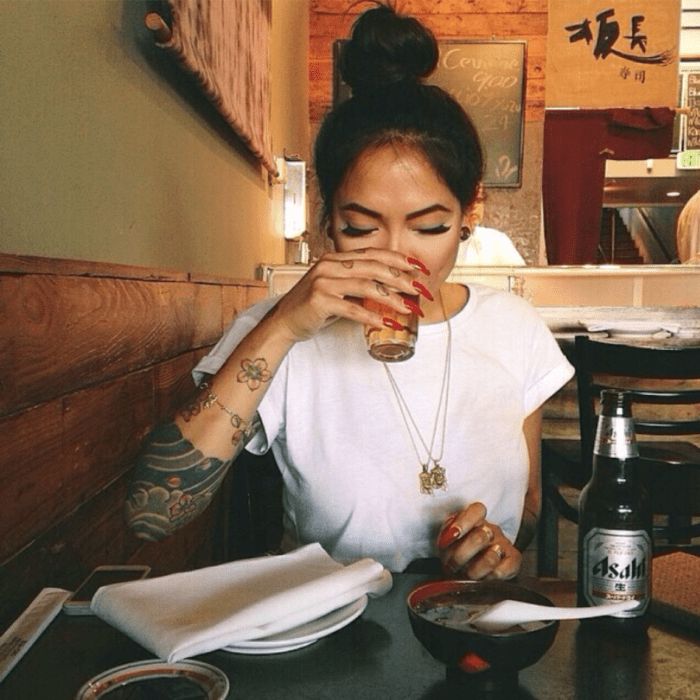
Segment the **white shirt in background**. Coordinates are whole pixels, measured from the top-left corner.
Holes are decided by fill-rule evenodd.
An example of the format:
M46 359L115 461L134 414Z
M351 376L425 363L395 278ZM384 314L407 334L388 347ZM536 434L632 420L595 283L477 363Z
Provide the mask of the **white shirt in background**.
M504 233L495 229L480 226L476 226L468 239L460 244L456 264L475 266L522 266L526 264L509 237Z

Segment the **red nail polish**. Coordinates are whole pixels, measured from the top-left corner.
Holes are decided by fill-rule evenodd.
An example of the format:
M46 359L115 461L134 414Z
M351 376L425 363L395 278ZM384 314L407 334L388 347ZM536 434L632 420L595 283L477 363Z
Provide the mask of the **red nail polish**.
M411 257L407 257L407 262L415 268L422 272L422 273L430 277L430 272L427 268L422 262L415 258Z
M399 331L404 329L404 326L395 320L385 316L382 320L383 324L388 328Z
M434 298L427 288L419 282L414 280L411 284L429 301L434 301Z
M458 527L453 525L445 529L440 535L438 543L438 548L444 548L448 546L457 540L461 535L461 531Z
M404 299L404 304L411 312L416 314L422 318L424 315L418 304L410 299Z

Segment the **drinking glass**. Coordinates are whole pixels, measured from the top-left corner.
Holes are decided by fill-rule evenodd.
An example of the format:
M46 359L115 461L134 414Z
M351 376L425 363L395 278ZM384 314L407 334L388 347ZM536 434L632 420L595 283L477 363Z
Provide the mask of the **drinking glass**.
M392 328L384 326L379 328L366 325L364 331L369 353L373 358L383 362L400 362L408 359L414 355L418 331L418 314L410 311L399 312L392 308L372 299L365 299L363 303L364 307L376 312L396 327ZM410 300L417 306L419 302L418 296L400 293L402 297Z

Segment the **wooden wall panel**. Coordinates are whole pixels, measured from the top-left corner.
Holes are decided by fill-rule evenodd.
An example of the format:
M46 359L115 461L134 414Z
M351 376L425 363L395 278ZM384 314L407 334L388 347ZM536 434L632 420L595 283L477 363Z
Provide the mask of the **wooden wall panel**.
M153 426L153 381L150 372L129 375L120 379L55 399L23 413L16 414L0 421L0 442L3 446L1 494L3 507L0 511L0 562L31 541L122 474L133 459L147 427Z
M547 12L548 0L399 0L396 4L400 11L411 15L432 14L482 14L489 13L493 14L524 13L538 13ZM320 14L358 14L371 6L371 0L363 2L346 3L335 0L311 0L310 5L312 12Z
M191 374L192 369L207 352L208 348L198 350L187 353L162 363L153 368L154 397L154 422L158 423L172 416L176 408L183 405L192 397L194 390L194 384Z
M43 587L61 587L72 591L94 567L105 564L123 563L130 564L146 564L152 567L153 575L161 575L220 563L222 553L217 548L221 535L219 523L222 500L220 496L202 516L168 539L157 543L140 542L123 524L122 512L126 485L125 476L101 491L0 566L0 629L5 629L28 604Z
M7 415L78 388L88 386L160 361L194 347L211 344L222 334L221 290L214 286L127 280L27 275L0 278L0 339L0 415Z
M170 333L165 334L158 358L163 359L192 348L212 344L219 339L223 331L222 298L221 287L207 284L161 283L159 285L160 300L159 311L161 315L158 321L159 330L169 329Z
M161 543L143 543L124 526L123 507L129 473L143 436L192 394L191 371L235 315L267 294L266 283L133 267L0 254L0 445L0 601L0 626L5 627L45 585L73 589L90 570L100 564L147 563L157 575L217 563L227 554L229 478L206 514Z

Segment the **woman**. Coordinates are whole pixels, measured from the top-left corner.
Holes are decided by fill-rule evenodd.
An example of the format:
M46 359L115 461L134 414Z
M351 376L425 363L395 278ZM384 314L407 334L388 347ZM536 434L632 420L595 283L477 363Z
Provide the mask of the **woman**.
M457 260L458 264L473 266L524 266L525 262L508 236L497 229L481 226L484 213L484 202L485 198L482 185L480 187L476 199L472 205L466 240L461 243Z
M413 560L439 555L445 571L475 578L510 578L518 573L522 554L536 527L540 501L539 450L542 403L572 376L572 370L539 316L520 298L488 288L447 283L481 178L483 162L477 134L462 108L442 90L419 82L437 65L437 43L419 22L379 5L360 16L343 58L343 75L354 96L328 114L316 142L315 165L324 207L324 222L337 252L323 256L285 296L259 304L242 314L195 372L196 382L206 381L198 397L169 424L156 429L146 442L134 474L127 509L128 522L144 539L163 537L204 509L243 445L255 453L271 448L284 478L284 550L316 540L337 560L371 556L393 571L401 571ZM389 366L368 357L362 324L381 328L392 320L361 305L366 298L405 312L417 307L400 294L419 295L421 320L416 353L410 360Z

